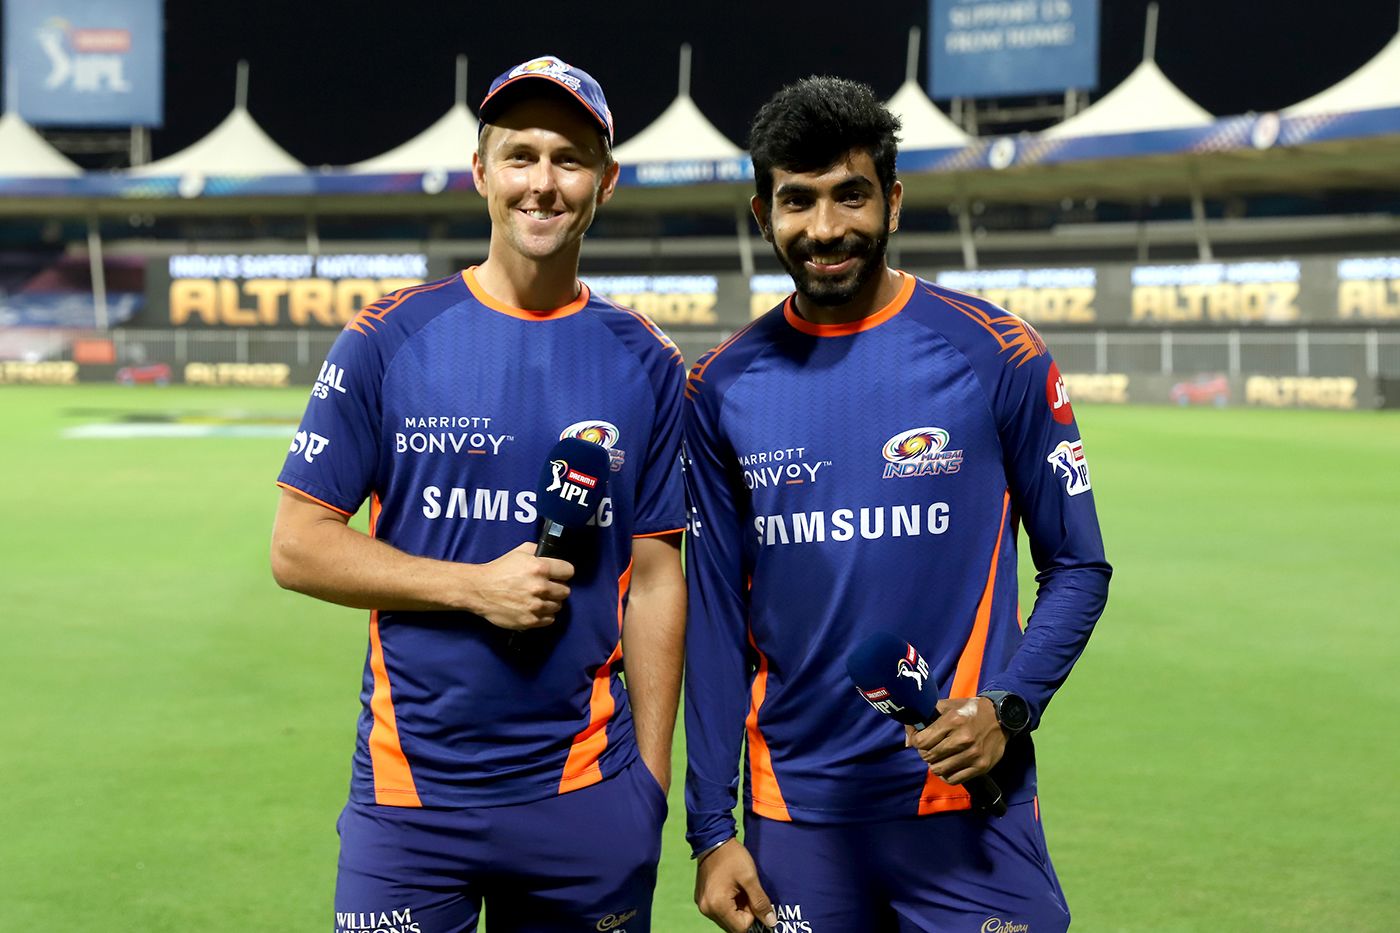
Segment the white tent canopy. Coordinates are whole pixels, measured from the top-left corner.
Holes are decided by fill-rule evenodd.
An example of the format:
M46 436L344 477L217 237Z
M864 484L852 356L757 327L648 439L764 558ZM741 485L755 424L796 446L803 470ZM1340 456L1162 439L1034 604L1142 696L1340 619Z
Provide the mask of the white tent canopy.
M635 136L615 148L614 155L617 161L627 163L674 160L721 159L740 155L742 151L729 140L704 116L689 94L690 46L686 44L680 48L680 90L678 95L659 117Z
M452 171L470 171L472 153L476 150L478 122L464 103L459 101L432 125L417 136L386 152L348 167L351 172L385 174L419 172L440 169Z
M941 112L913 78L906 80L885 105L901 120L900 147L907 150L961 147L969 143L970 137L949 118Z
M1355 72L1335 85L1282 111L1286 116L1309 116L1319 114L1400 107L1400 34L1397 34L1377 55Z
M238 65L234 109L214 130L185 149L157 161L131 168L130 175L141 177L179 175L233 175L238 176L296 174L303 172L305 167L274 142L247 111L248 65L240 60Z
M347 167L349 172L369 174L421 173L434 170L471 171L471 155L477 148L478 122L467 106L467 56L459 55L456 60L456 103L443 116L417 136L386 152Z
M1044 139L1055 139L1099 135L1136 133L1207 126L1213 122L1213 116L1191 100L1170 81L1151 59L1144 61L1118 86L1085 110L1039 134Z
M615 148L614 155L617 161L627 163L667 160L716 159L740 155L742 151L725 137L704 116L692 99L687 94L677 97L656 120L631 139Z
M185 149L160 160L132 168L130 174L138 176L163 176L196 173L207 175L252 175L301 173L305 168L271 139L253 119L246 108L237 107L211 132Z
M61 154L15 112L11 111L0 117L0 176L13 177L77 177L83 174L82 169Z

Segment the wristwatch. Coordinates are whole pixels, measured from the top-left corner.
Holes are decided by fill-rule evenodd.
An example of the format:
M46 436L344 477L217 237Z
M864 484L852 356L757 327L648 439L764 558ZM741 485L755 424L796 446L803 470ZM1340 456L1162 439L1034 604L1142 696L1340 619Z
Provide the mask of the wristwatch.
M1015 736L1025 731L1029 725L1031 716L1029 706L1025 699L1016 694L999 690L987 690L978 695L987 698L992 704L999 724L1009 736Z

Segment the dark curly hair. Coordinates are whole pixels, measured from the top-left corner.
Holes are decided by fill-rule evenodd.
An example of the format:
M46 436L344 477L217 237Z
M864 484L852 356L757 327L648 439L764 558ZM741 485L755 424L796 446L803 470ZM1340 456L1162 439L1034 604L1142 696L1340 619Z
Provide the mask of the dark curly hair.
M871 154L884 195L888 199L896 179L897 135L901 126L899 119L887 109L867 84L831 76L812 76L781 88L757 113L750 128L749 143L758 197L766 202L772 199L774 168L795 172L812 172L830 166L850 150L862 149Z

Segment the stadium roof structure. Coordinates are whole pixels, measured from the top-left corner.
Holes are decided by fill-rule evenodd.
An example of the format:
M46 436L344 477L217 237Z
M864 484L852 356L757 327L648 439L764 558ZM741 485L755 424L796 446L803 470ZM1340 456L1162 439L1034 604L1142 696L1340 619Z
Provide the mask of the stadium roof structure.
M942 113L917 82L911 78L906 80L885 105L901 120L900 145L908 149L930 149L959 148L967 145L972 138L954 123L950 118Z
M185 149L159 160L129 169L133 177L180 176L196 173L205 176L226 175L241 176L298 173L304 171L304 166L274 142L256 122L245 107L235 108L214 130Z
M27 178L74 178L82 176L83 170L53 147L14 110L0 116L0 176Z
M1148 55L1131 77L1083 113L1047 133L969 138L945 147L941 135L908 138L898 163L907 206L968 208L974 201L1040 203L1083 197L1131 203L1157 198L1189 197L1199 215L1203 196L1367 188L1396 190L1400 150L1400 40L1393 40L1376 58L1329 91L1285 111L1210 118L1170 84ZM32 216L281 214L307 216L349 214L390 216L469 215L484 211L459 146L470 115L455 108L417 141L449 139L447 126L460 142L446 144L463 157L460 170L444 160L436 166L411 165L308 171L273 143L255 124L241 101L221 127L183 152L128 173L90 172L79 175L0 174L0 216ZM688 95L688 53L683 48L681 93L660 119L616 150L622 166L613 209L644 211L699 210L746 218L753 177L752 162L704 119ZM929 117L937 111L917 87L905 85L891 98ZM1174 99L1177 106L1147 123L1121 110L1159 111ZM1116 111L1115 131L1091 132ZM1321 105L1363 108L1337 112L1311 112Z
M1289 117L1301 117L1340 112L1384 109L1400 107L1400 33L1396 34L1377 55L1355 72L1324 91L1284 109L1282 113Z
M1135 133L1206 126L1213 122L1213 116L1189 98L1170 81L1153 60L1147 59L1138 65L1130 75L1110 92L1085 110L1040 133L1040 138L1049 140L1098 135Z
M423 173L434 171L471 171L471 155L477 148L478 121L468 108L466 101L466 81L467 61L465 56L457 56L456 102L446 113L421 133L398 146L371 158L348 166L346 170L353 173L372 174Z
M470 171L472 154L476 151L478 122L464 102L459 101L423 132L389 151L346 167L349 172L386 174L405 173L420 173L433 170Z
M614 156L619 163L630 163L726 159L741 156L742 150L722 134L702 113L689 94L691 50L689 44L683 44L680 53L680 85L678 95L658 118L630 139L615 147Z
M239 62L235 107L225 119L207 135L184 149L165 158L129 169L130 176L141 178L163 176L247 176L301 173L306 168L272 140L250 115L246 106L248 70L246 62ZM183 193L188 197L190 188Z

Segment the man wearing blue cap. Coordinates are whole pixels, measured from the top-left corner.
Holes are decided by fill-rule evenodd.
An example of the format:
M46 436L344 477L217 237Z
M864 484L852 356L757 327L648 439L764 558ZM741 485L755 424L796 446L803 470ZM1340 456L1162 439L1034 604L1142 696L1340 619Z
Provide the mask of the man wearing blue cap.
M611 157L612 119L600 86L588 74L553 57L541 57L499 76L480 107L482 127L472 172L493 224L486 261L447 279L397 292L365 308L337 339L310 402L278 482L284 489L274 533L273 572L282 585L322 599L372 610L350 799L339 820L341 850L335 900L336 933L471 933L486 902L492 931L648 931L670 772L670 747L680 682L684 603L678 544L685 513L678 464L683 365L674 344L644 317L593 295L577 277L580 244L597 208L611 197L619 172ZM555 443L570 436L607 447L605 490L574 562L535 556L535 480ZM370 501L369 536L346 524L366 499Z

